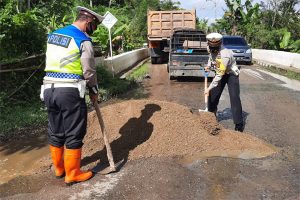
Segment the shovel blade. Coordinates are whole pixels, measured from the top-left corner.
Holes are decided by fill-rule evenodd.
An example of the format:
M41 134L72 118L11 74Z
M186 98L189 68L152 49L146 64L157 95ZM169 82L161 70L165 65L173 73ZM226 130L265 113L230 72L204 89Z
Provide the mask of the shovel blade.
M205 110L200 109L197 111L202 112L208 112L208 108L203 109Z
M118 171L116 169L109 166L109 167L104 168L104 169L99 172L101 175L105 175Z
M117 163L116 162L114 166L107 165L105 166L102 165L95 168L94 170L96 173L100 173L101 175L105 175L119 171L121 168L125 163L125 159L123 159Z

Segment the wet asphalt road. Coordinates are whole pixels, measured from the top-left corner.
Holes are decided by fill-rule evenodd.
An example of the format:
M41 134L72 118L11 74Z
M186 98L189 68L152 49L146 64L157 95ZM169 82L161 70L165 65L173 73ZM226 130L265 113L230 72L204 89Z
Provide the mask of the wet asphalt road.
M247 159L216 157L199 160L195 160L191 163L179 164L177 158L171 158L167 159L157 158L142 159L129 162L121 168L120 172L106 176L97 175L88 182L70 187L62 186L61 181L50 178L44 183L44 177L29 178L36 184L43 182L40 187L25 191L5 195L7 199L154 199L251 199L277 200L286 199L300 199L300 92L292 90L282 86L283 82L257 70L258 66L242 66L242 72L240 76L241 92L241 97L246 125L245 131L279 148L278 153L265 158L245 160ZM203 85L203 79L185 79L169 81L165 65L154 65L150 67L150 78L143 82L143 89L138 91L148 98L176 102L189 107L193 110L204 108ZM221 97L218 114L218 120L225 127L232 130L233 126L228 93L226 88Z
M242 72L240 76L241 97L243 108L243 113L246 123L245 132L255 136L279 148L279 153L266 158L247 160L227 158L211 158L206 161L200 160L188 165L188 169L197 174L201 178L195 184L200 186L204 184L202 191L198 189L190 199L300 199L300 99L300 86L297 91L286 88L293 85L287 85L283 86L284 82L260 71L260 67L256 65L251 66L242 66ZM203 79L183 79L172 81L166 80L168 77L164 66L153 65L151 70L152 76L152 80L145 84L146 90L150 91L150 98L172 101L188 106L193 110L200 108L204 109L203 84ZM230 109L230 103L227 88L226 86L220 101L218 111L218 120L225 127L229 129L233 129L232 116Z

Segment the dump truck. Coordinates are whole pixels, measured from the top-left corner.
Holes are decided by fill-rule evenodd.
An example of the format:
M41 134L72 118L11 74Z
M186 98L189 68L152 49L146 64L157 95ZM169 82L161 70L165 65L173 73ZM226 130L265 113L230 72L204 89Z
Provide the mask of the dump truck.
M178 28L196 29L196 10L190 10L156 11L151 11L149 10L147 15L148 37L148 46L150 50L151 64L157 64L167 62L169 57L169 46L170 38L174 30Z

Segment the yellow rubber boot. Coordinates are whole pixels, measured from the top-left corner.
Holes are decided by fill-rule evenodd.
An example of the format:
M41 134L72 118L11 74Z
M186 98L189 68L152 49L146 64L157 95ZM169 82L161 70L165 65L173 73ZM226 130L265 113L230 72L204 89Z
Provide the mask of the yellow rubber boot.
M57 147L50 145L50 149L52 160L55 170L55 174L57 178L62 178L65 174L64 163L63 159L64 147Z
M91 178L93 174L92 173L91 171L83 172L80 170L81 154L81 149L65 149L64 158L64 163L66 174L65 179L65 183L68 185L72 185L73 183L82 182L87 180Z

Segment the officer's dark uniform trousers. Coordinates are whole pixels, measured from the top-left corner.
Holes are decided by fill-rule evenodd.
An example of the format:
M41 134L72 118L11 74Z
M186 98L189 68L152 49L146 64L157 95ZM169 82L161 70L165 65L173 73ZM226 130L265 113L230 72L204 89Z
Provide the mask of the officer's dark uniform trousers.
M233 120L234 124L239 124L243 122L242 111L242 107L240 97L239 76L235 76L234 74L228 74L226 73L222 78L219 83L217 87L211 89L210 94L208 100L208 111L216 113L220 97L227 82L230 99L232 115L233 115Z
M84 98L80 98L78 89L69 87L62 87L56 88L52 87L44 90L44 101L47 108L49 121L48 135L49 143L54 146L59 147L66 145L66 149L77 149L81 148L83 144L82 141L86 133L87 117L87 107Z

